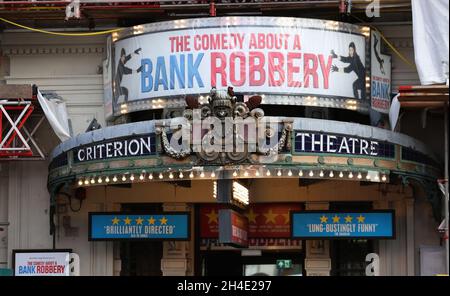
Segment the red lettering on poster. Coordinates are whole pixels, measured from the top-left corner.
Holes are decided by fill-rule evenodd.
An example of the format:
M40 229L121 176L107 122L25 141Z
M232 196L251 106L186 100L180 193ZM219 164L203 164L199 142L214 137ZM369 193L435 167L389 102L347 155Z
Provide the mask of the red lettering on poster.
M244 214L248 219L249 227L248 238L290 238L290 211L296 211L303 210L303 206L298 203L268 203L266 204L251 204ZM218 217L219 209L224 208L224 206L217 204L205 204L200 207L200 238L218 238Z

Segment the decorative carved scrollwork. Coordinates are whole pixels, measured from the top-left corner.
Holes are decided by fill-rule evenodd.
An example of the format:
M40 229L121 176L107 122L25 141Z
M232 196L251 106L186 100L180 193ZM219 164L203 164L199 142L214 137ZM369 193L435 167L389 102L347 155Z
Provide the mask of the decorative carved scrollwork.
M211 142L217 139L218 135L214 135L210 131L203 135L202 141L202 148L200 152L195 152L200 162L211 162L223 164L243 162L249 160L249 146L243 131L238 130L234 125L230 128L226 123L226 118L240 118L244 119L250 117L255 119L255 128L266 128L261 120L264 116L264 111L260 108L256 108L261 104L262 98L259 96L252 96L245 102L239 102L234 93L233 88L230 87L226 90L218 90L214 88L210 91L210 95L208 99L208 103L200 104L198 98L190 96L186 98L187 107L183 114L185 119L192 121L194 116L194 109L200 109L200 116L202 120L214 116L222 122L222 139L221 148L230 146L229 140L235 141L232 143L233 151L229 151L214 149L211 151L205 151L203 144L210 145L215 145ZM273 137L277 137L277 143L270 148L264 150L256 144L256 153L265 155L279 153L286 147L290 148L292 123L283 123L283 129L278 140L278 131L267 128L264 135L264 141ZM167 155L176 159L182 159L190 155L191 151L189 150L178 151L171 146L166 132L164 127L157 127L157 133L161 135L162 148ZM237 150L238 142L243 144L243 152L241 147Z

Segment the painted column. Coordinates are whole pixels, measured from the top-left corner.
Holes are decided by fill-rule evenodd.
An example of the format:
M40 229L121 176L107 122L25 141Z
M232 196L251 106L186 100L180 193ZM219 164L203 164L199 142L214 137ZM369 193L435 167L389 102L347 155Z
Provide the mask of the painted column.
M19 163L10 163L9 168L9 175L8 198L8 219L9 223L8 232L8 258L11 258L13 249L20 249L22 246L20 233L21 235L21 215L22 211L20 211L21 207L20 188L20 183L17 181L20 180L20 174L21 172ZM13 268L12 263L9 259L8 262L8 268Z
M391 274L391 261L392 263L390 249L389 244L391 243L387 240L378 240L378 251L379 259L380 267L379 265L380 276L390 276ZM376 210L384 210L389 209L389 202L385 200L379 200L381 201L377 201L373 202L373 208Z
M176 212L185 211L191 212L191 237L189 241L163 241L163 257L161 261L161 268L163 276L180 276L193 275L194 271L193 265L194 261L194 220L193 222L194 216L192 212L192 208L188 205L184 203L165 203L163 206L164 211Z
M406 241L407 255L407 276L415 276L415 254L414 231L414 199L412 198L405 199L406 207L406 237L407 243Z
M391 250L392 254L392 276L403 276L407 275L407 236L406 213L406 206L404 200L397 201L392 202L396 215L396 239L390 241Z
M306 249L305 268L307 276L330 276L331 267L330 250L330 244L329 240L306 240ZM306 202L306 210L329 210L329 202Z
M8 162L0 162L0 268L7 268L8 261L10 261L8 255L8 225L9 221L8 216L8 184L9 180L8 175Z

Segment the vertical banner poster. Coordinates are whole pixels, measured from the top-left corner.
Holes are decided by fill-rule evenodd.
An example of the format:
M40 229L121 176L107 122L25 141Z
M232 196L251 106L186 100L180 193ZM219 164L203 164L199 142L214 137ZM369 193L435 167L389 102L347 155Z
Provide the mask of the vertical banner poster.
M389 114L391 99L391 56L387 55L381 53L381 45L382 39L380 33L372 29L371 36L371 107L372 109L384 114Z

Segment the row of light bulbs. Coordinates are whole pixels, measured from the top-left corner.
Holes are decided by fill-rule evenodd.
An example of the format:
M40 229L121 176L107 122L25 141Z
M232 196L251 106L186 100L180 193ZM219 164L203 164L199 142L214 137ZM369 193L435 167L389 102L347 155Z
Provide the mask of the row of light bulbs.
M137 177L133 174L126 174L110 176L89 177L81 178L77 181L79 186L87 185L116 183L120 181L123 182L131 181L129 182L152 180L160 180L167 179L163 173L156 174L143 172ZM363 178L363 172L346 172L340 171L338 173L331 170L326 174L322 169L318 174L311 170L305 172L302 170L298 170L298 177L319 177L321 178L326 177L333 178L335 177L351 179L364 180L378 182L386 182L387 178L386 174L382 174L380 179L380 174L377 173L372 176L367 172ZM189 173L180 171L181 172L172 172L166 173L168 179L174 179L178 176L178 179L186 179L184 178L194 179L196 176L192 170ZM258 170L251 174L248 170L244 170L243 177L259 177L263 175L268 177L272 176L272 171L269 169L263 174ZM289 169L285 174L280 168L274 174L279 177L285 176L290 177L294 177L293 171ZM213 171L208 173L208 177L212 179L216 178L216 173ZM198 175L199 178L206 178L207 176L205 172L201 171ZM236 169L232 174L233 177L241 177Z
M88 178L83 179L79 179L78 184L79 186L93 184L111 183L115 183L119 181L118 175L114 175L111 179L108 175L103 179L101 176L96 179L95 177ZM145 181L146 179L150 180L159 179L164 179L164 174L160 173L155 177L151 172L147 177L145 173L141 173L138 178L139 181ZM127 175L129 175L129 181L135 182L136 178L134 174L123 174L120 179L123 183L127 181ZM174 173L170 172L168 176L169 179L174 179L175 177ZM178 177L179 179L183 179L185 175L181 172L179 172ZM192 180L195 176L193 172L190 172L188 176ZM198 175L202 178L206 177L206 173L202 172ZM215 179L215 172L211 172L210 177Z
M361 172L358 172L355 178L360 180L363 179L363 175ZM328 172L328 177L333 178L335 177L335 174L333 170L332 170ZM355 176L353 172L349 172L347 175L348 179L353 179ZM307 176L312 177L316 176L313 170L310 170ZM302 169L298 172L298 176L301 177L305 176L305 174ZM372 178L369 173L367 173L365 179L371 182ZM381 178L381 181L385 182L387 181L387 177L384 173ZM287 177L292 177L294 175L291 169L287 173ZM276 175L280 177L284 175L283 174L281 170L277 170L277 171ZM325 177L325 173L322 169L319 173L319 177ZM373 181L375 181L379 182L380 178L378 174L376 174ZM344 172L340 171L338 175L339 178L344 178ZM267 176L271 176L272 174L270 170L267 170L265 175ZM259 170L254 173L256 177L260 176ZM245 171L244 174L245 177L248 177L249 175L248 171ZM233 177L237 177L238 175L236 171L233 172Z

